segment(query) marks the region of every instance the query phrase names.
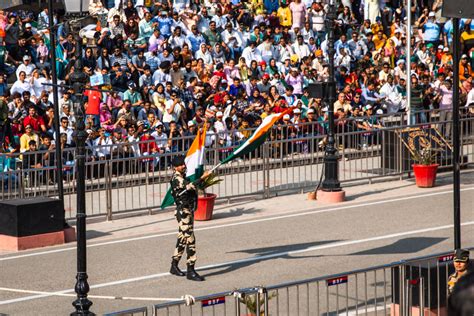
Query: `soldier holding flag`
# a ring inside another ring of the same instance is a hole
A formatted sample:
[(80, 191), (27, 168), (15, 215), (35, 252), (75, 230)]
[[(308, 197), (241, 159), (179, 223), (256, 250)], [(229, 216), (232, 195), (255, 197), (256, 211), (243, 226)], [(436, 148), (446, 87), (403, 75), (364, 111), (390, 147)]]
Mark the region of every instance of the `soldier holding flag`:
[(174, 172), (171, 181), (171, 193), (176, 204), (175, 216), (178, 222), (179, 229), (176, 247), (172, 259), (170, 273), (179, 276), (183, 276), (186, 274), (179, 269), (178, 264), (185, 250), (187, 254), (187, 279), (195, 281), (204, 281), (204, 278), (197, 273), (194, 268), (196, 260), (196, 252), (194, 230), (194, 211), (196, 210), (197, 198), (197, 190), (202, 186), (203, 182), (211, 173), (207, 171), (196, 181), (192, 182), (186, 178), (186, 167), (185, 158), (182, 154), (174, 158), (172, 162)]

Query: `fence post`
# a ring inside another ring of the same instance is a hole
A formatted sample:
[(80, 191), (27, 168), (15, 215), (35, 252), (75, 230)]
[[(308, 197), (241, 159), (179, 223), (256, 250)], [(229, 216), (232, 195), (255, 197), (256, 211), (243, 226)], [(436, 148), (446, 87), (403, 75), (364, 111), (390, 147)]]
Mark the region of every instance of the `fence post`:
[(105, 171), (104, 173), (105, 181), (105, 185), (106, 205), (106, 214), (107, 212), (106, 219), (107, 221), (111, 221), (113, 217), (112, 212), (112, 200), (111, 195), (112, 197), (112, 191), (111, 193), (112, 188), (111, 181), (112, 183), (111, 176), (112, 178), (111, 166), (110, 161), (106, 161)]
[(419, 282), (419, 300), (420, 316), (424, 316), (424, 306), (425, 308), (424, 299), (424, 278), (422, 277), (420, 277)]
[(255, 293), (255, 312), (257, 316), (260, 316), (260, 297), (261, 291), (260, 293), (261, 288), (258, 288), (256, 292)]
[(270, 156), (270, 147), (268, 142), (265, 142), (263, 146), (263, 169), (262, 167), (263, 175), (263, 198), (269, 198), (270, 196), (270, 178), (269, 180), (270, 174), (269, 158)]

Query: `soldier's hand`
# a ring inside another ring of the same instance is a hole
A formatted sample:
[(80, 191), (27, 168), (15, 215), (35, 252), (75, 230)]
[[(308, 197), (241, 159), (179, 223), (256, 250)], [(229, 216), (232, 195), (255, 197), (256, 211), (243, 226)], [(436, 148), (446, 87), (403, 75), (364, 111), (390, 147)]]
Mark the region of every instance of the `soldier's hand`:
[(208, 177), (213, 173), (209, 171), (204, 171), (203, 175), (201, 177), (202, 180), (206, 179)]

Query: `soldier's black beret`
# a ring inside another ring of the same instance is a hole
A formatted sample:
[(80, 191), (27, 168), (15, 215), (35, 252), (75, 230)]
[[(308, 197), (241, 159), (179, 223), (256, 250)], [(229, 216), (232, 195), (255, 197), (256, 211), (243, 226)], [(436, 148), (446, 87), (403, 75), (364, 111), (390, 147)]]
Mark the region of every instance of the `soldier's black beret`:
[(469, 259), (469, 251), (465, 249), (457, 249), (455, 252), (454, 261), (461, 262), (467, 262)]
[(177, 167), (185, 164), (185, 156), (183, 155), (178, 155), (173, 158), (172, 163), (173, 167)]

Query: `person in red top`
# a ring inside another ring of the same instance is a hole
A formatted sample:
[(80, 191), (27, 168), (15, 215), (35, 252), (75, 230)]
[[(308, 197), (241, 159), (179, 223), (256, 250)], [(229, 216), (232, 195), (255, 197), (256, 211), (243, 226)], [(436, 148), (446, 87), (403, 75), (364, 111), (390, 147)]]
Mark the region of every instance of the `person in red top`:
[(224, 67), (222, 63), (218, 63), (216, 66), (216, 70), (214, 71), (213, 76), (217, 76), (221, 78), (221, 80), (225, 80), (226, 79), (226, 75), (224, 71)]
[[(148, 128), (140, 138), (139, 142), (139, 147), (141, 155), (144, 156), (153, 155), (159, 152), (159, 149), (153, 136), (151, 136), (151, 132)], [(155, 158), (143, 158), (142, 162), (146, 162), (150, 163), (150, 170), (154, 170), (153, 169), (157, 162), (159, 158), (157, 157)]]
[[(86, 89), (84, 93), (88, 100), (85, 106), (85, 114), (88, 116), (92, 116), (94, 119), (94, 125), (96, 126), (100, 126), (100, 105), (102, 101), (102, 92), (96, 90), (92, 90)], [(92, 87), (93, 89), (97, 89), (99, 87)], [(85, 87), (89, 89), (90, 86)]]
[(29, 114), (28, 116), (24, 118), (23, 122), (23, 126), (26, 127), (27, 125), (31, 125), (32, 129), (36, 132), (46, 132), (46, 126), (43, 117), (39, 116), (36, 111), (35, 107), (31, 106), (30, 106), (28, 110)]

